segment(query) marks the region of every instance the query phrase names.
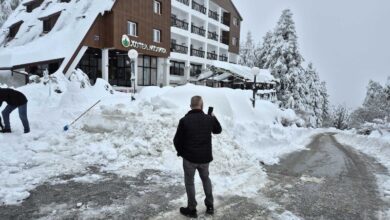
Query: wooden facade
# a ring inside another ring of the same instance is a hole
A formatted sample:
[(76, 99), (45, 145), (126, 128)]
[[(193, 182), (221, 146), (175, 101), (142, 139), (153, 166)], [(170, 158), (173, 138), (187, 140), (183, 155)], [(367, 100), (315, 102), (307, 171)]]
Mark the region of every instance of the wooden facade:
[[(162, 13), (158, 14), (154, 13), (153, 6), (154, 1), (136, 0), (117, 0), (111, 12), (106, 13), (102, 16), (99, 16), (89, 31), (82, 44), (90, 47), (102, 49), (103, 48), (107, 48), (126, 51), (132, 48), (126, 48), (121, 44), (122, 35), (127, 34), (128, 30), (127, 23), (129, 21), (137, 23), (138, 29), (138, 36), (136, 37), (129, 36), (130, 39), (139, 42), (149, 45), (152, 45), (166, 49), (166, 53), (162, 53), (136, 48), (140, 53), (145, 55), (162, 57), (167, 58), (170, 54), (170, 45), (171, 33), (170, 29), (171, 25), (171, 0), (160, 0), (162, 7)], [(159, 43), (153, 42), (153, 29), (161, 30), (161, 42)]]

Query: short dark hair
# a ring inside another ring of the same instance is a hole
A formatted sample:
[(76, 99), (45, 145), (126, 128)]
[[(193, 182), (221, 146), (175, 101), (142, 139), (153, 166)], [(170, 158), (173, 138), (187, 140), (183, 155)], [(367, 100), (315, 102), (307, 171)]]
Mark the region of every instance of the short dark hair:
[(201, 107), (203, 103), (203, 100), (201, 96), (193, 96), (191, 99), (191, 105), (190, 105), (192, 108), (197, 107)]

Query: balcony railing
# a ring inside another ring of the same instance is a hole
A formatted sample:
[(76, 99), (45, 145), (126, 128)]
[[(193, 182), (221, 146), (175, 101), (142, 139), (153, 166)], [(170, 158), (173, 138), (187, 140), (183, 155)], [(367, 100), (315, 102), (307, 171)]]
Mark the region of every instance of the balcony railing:
[(228, 61), (228, 57), (225, 55), (220, 55), (219, 58), (220, 61), (227, 62)]
[(194, 1), (192, 1), (192, 9), (193, 9), (200, 12), (201, 13), (206, 14), (207, 10), (207, 8), (205, 6), (198, 3)]
[(191, 28), (191, 32), (197, 34), (201, 36), (205, 36), (206, 30), (202, 28), (192, 25)]
[(171, 46), (171, 52), (175, 52), (183, 54), (187, 54), (188, 52), (188, 47), (174, 43), (172, 41)]
[(217, 12), (210, 10), (209, 11), (209, 17), (217, 21), (219, 21), (219, 14)]
[(217, 54), (212, 52), (208, 52), (207, 55), (207, 59), (212, 60), (217, 60), (218, 59), (218, 55)]
[(189, 6), (189, 0), (177, 0), (177, 1), (186, 5)]
[(219, 35), (215, 32), (208, 32), (208, 38), (213, 40), (218, 41), (219, 39)]
[(205, 51), (199, 50), (192, 48), (191, 49), (191, 56), (194, 56), (204, 58), (205, 56)]
[(186, 22), (177, 18), (177, 17), (172, 16), (171, 19), (171, 26), (180, 28), (181, 29), (188, 30), (189, 23)]

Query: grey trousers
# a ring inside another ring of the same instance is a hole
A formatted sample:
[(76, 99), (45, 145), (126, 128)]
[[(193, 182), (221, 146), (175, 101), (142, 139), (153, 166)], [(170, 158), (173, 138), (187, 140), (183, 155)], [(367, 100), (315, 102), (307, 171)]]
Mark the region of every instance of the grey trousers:
[(198, 170), (200, 178), (201, 178), (203, 185), (204, 192), (206, 196), (205, 203), (206, 206), (213, 206), (214, 201), (212, 191), (212, 185), (211, 181), (209, 177), (209, 163), (205, 164), (196, 164), (189, 161), (183, 158), (183, 162), (185, 185), (188, 201), (188, 207), (191, 209), (196, 209), (197, 203), (196, 198), (194, 179), (196, 170)]

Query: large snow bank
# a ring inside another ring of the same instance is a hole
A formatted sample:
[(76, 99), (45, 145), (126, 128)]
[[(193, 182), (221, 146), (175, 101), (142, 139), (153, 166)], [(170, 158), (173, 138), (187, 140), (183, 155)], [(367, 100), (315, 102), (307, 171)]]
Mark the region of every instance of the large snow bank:
[[(204, 97), (206, 108), (210, 105), (215, 108), (215, 113), (220, 120), (224, 130), (222, 134), (216, 136), (213, 143), (214, 161), (211, 166), (212, 178), (217, 194), (253, 196), (266, 181), (266, 176), (259, 162), (275, 163), (281, 155), (305, 147), (302, 143), (303, 137), (307, 137), (314, 132), (304, 129), (282, 127), (279, 122), (284, 118), (295, 120), (294, 112), (278, 110), (271, 102), (259, 102), (256, 109), (252, 108), (249, 99), (251, 94), (246, 91), (226, 89), (219, 89), (190, 85), (174, 88), (170, 87), (162, 88), (152, 87), (144, 89), (137, 97), (137, 101), (131, 102), (130, 94), (112, 93), (111, 87), (105, 81), (97, 81), (94, 87), (87, 86), (83, 89), (82, 78), (69, 83), (58, 75), (59, 84), (53, 87), (57, 87), (62, 93), (52, 92), (49, 98), (49, 85), (33, 84), (20, 88), (29, 98), (29, 112), (32, 134), (22, 135), (23, 130), (16, 112), (11, 117), (14, 133), (0, 136), (0, 202), (8, 204), (18, 203), (29, 196), (29, 191), (45, 181), (56, 181), (57, 177), (66, 174), (87, 174), (87, 166), (99, 166), (102, 171), (111, 172), (121, 175), (136, 175), (144, 169), (156, 169), (177, 176), (172, 182), (182, 181), (182, 162), (176, 155), (172, 141), (179, 120), (189, 109), (189, 100), (194, 95), (200, 95)], [(71, 121), (100, 98), (101, 103), (67, 132), (62, 131), (63, 126)]]

